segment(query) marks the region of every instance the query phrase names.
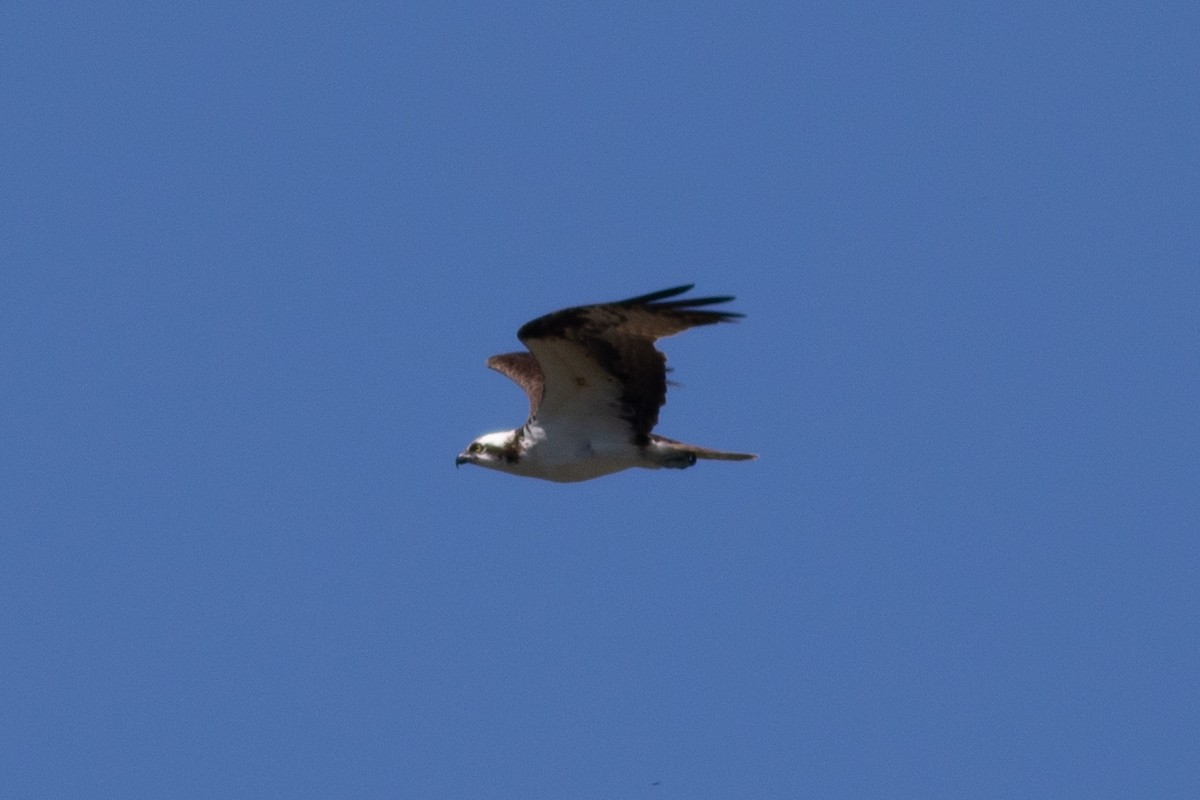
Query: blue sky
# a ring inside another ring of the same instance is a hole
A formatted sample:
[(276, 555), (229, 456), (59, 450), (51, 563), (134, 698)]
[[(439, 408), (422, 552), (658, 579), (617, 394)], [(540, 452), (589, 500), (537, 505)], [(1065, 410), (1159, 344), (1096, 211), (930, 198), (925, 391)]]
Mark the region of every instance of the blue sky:
[[(519, 797), (523, 798), (948, 797), (1193, 797), (1200, 791), (1200, 424), (1200, 274), (1200, 13), (1185, 4), (731, 3), (561, 4), (14, 4), (0, 10), (0, 261), (0, 531), (0, 795), (15, 797)], [(676, 378), (658, 430), (677, 439), (761, 454), (759, 462), (624, 474), (566, 487), (453, 466), (454, 455), (477, 434), (522, 422), (525, 399), (483, 359), (514, 348), (520, 323), (565, 305), (616, 299), (691, 281), (704, 293), (734, 294), (746, 320), (664, 341)]]

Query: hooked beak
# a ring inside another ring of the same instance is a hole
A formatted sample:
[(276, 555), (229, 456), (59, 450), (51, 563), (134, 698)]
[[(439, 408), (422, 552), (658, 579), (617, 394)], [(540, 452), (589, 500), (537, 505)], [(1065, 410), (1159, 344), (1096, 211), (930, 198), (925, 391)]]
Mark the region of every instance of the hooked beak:
[(472, 463), (473, 459), (469, 456), (460, 454), (461, 455), (457, 456), (455, 462), (456, 468), (460, 466), (465, 463)]

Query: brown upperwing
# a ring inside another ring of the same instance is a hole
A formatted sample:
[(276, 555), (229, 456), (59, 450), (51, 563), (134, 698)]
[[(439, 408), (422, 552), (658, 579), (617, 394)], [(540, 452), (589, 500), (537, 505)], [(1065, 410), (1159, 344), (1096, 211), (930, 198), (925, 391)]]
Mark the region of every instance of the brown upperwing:
[(506, 376), (519, 385), (528, 397), (530, 405), (530, 417), (536, 415), (543, 393), (544, 380), (542, 371), (535, 357), (530, 352), (516, 352), (489, 357), (486, 363), (488, 367)]

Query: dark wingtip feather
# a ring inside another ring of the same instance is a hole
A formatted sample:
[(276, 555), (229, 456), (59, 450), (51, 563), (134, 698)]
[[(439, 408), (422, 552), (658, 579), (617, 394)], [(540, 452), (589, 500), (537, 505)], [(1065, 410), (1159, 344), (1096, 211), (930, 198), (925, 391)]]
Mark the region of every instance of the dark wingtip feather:
[(665, 303), (661, 303), (655, 304), (661, 307), (671, 307), (694, 306), (708, 305), (729, 302), (736, 298), (733, 296), (715, 296), (717, 297), (687, 298)]
[[(632, 309), (637, 308), (666, 313), (661, 316), (687, 321), (681, 330), (694, 326), (733, 321), (746, 316), (739, 312), (702, 310), (698, 307), (730, 302), (734, 296), (721, 296), (679, 299), (667, 302), (656, 302), (669, 298), (676, 297), (694, 288), (694, 284), (687, 284), (619, 301), (567, 308), (542, 316), (527, 323), (518, 330), (518, 338), (522, 341), (563, 335), (564, 331), (581, 325), (598, 310)], [(601, 328), (616, 324), (610, 320), (601, 324)], [(656, 334), (655, 338), (673, 334), (664, 332)]]
[[(710, 298), (699, 298), (692, 300), (684, 300), (668, 303), (653, 304), (655, 308), (668, 309), (674, 309), (682, 311), (688, 311), (700, 307), (733, 301), (734, 297), (712, 297)], [(741, 318), (746, 315), (740, 312), (722, 311), (705, 311), (701, 313), (715, 315), (727, 319)]]
[[(628, 299), (614, 304), (623, 306), (646, 305), (651, 305), (656, 308), (667, 309), (689, 310), (704, 306), (726, 303), (734, 300), (735, 296), (718, 296), (694, 298), (684, 298), (667, 302), (655, 302), (677, 296), (694, 288), (694, 284), (689, 284)], [(730, 321), (737, 318), (744, 318), (744, 314), (736, 312), (714, 311), (704, 313), (714, 315), (722, 321)]]
[[(694, 288), (694, 284), (688, 284), (639, 296), (616, 302), (615, 305), (635, 305), (649, 303), (666, 298), (676, 296), (684, 293)], [(687, 302), (685, 301), (675, 301), (678, 302)]]

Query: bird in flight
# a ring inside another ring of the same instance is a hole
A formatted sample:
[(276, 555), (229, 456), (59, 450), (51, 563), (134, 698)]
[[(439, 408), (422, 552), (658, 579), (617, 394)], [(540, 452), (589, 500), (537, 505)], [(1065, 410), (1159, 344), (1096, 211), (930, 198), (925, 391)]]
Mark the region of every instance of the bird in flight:
[(654, 346), (657, 340), (697, 326), (733, 321), (744, 315), (701, 308), (731, 301), (729, 296), (670, 300), (694, 288), (691, 284), (615, 302), (567, 308), (529, 321), (516, 334), (529, 350), (489, 357), (486, 365), (511, 379), (525, 391), (530, 403), (530, 416), (521, 428), (485, 434), (474, 440), (456, 459), (456, 465), (473, 464), (514, 475), (560, 482), (583, 481), (635, 467), (683, 469), (694, 465), (698, 459), (738, 461), (756, 459), (757, 455), (715, 450), (680, 442), (652, 433), (667, 392), (666, 357)]

